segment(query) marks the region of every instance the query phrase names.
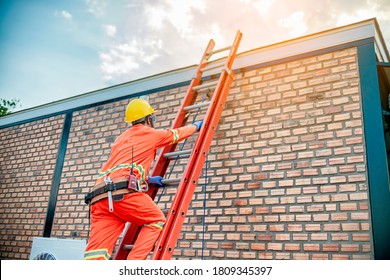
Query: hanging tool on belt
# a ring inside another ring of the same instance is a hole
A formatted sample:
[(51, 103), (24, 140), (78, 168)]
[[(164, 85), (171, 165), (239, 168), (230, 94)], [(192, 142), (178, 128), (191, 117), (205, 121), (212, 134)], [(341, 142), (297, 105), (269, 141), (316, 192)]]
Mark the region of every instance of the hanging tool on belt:
[(134, 148), (132, 145), (132, 162), (130, 172), (128, 188), (129, 190), (133, 190), (139, 192), (147, 192), (148, 190), (148, 183), (143, 179), (138, 179), (138, 177), (133, 173), (134, 165)]
[[(114, 208), (113, 205), (112, 192), (111, 188), (108, 188), (107, 194), (108, 196), (109, 211), (112, 212), (113, 212)], [(111, 180), (109, 176), (105, 176), (107, 177), (104, 177), (104, 181), (107, 187), (108, 186), (112, 185), (113, 182)]]

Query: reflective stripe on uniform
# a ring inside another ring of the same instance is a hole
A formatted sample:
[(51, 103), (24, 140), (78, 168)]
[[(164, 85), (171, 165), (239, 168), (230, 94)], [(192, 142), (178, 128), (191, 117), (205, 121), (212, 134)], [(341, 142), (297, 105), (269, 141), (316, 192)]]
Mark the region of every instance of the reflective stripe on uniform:
[(163, 229), (165, 223), (163, 222), (156, 222), (158, 223), (149, 224), (144, 226), (148, 226), (155, 227), (161, 230)]
[(174, 144), (178, 142), (179, 138), (179, 134), (177, 130), (175, 129), (173, 129), (169, 131), (173, 132), (173, 141), (169, 144)]
[(109, 169), (106, 171), (99, 172), (98, 177), (99, 178), (101, 178), (116, 170), (130, 168), (128, 169), (134, 168), (134, 170), (138, 172), (141, 178), (139, 178), (145, 180), (145, 171), (142, 165), (133, 164), (125, 163), (126, 164), (121, 164)]
[(106, 249), (97, 249), (99, 250), (94, 250), (88, 251), (84, 253), (84, 259), (87, 260), (92, 259), (105, 258), (103, 259), (108, 260), (110, 258), (110, 254), (108, 254), (108, 250)]

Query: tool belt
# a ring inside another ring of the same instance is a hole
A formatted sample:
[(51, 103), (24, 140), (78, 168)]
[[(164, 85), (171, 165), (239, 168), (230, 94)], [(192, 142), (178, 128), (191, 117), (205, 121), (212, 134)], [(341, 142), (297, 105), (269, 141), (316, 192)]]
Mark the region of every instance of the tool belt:
[(108, 197), (110, 191), (113, 196), (117, 195), (126, 194), (133, 192), (135, 192), (135, 190), (128, 189), (128, 185), (129, 183), (128, 178), (116, 178), (118, 179), (113, 179), (110, 184), (106, 184), (106, 182), (103, 182), (94, 186), (91, 192), (88, 193), (85, 197), (85, 203), (88, 204), (92, 204)]
[(139, 180), (135, 175), (130, 175), (130, 178), (116, 178), (112, 180), (108, 177), (101, 183), (94, 186), (91, 192), (88, 193), (85, 197), (85, 204), (93, 204), (96, 202), (109, 197), (109, 204), (111, 210), (113, 208), (112, 203), (112, 199), (121, 196), (125, 194), (137, 192), (144, 192), (148, 191), (148, 184), (143, 180)]

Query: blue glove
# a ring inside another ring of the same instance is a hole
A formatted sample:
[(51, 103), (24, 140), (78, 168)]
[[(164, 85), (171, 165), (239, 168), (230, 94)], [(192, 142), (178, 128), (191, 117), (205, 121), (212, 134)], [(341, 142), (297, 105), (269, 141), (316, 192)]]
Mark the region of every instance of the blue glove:
[(154, 176), (152, 177), (148, 177), (148, 183), (151, 184), (155, 185), (159, 187), (164, 187), (164, 184), (162, 182), (163, 178), (160, 176)]
[(197, 131), (199, 131), (202, 126), (203, 122), (204, 121), (196, 121), (198, 122), (194, 122), (193, 125), (195, 125), (197, 127)]

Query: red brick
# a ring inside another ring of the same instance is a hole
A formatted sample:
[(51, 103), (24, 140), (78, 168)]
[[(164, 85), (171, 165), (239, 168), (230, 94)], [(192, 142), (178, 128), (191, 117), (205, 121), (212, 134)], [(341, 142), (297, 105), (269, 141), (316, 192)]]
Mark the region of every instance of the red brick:
[(347, 233), (331, 233), (332, 242), (333, 241), (348, 241), (349, 239), (349, 237)]
[(287, 229), (290, 232), (301, 232), (303, 228), (304, 227), (300, 224), (288, 224)]
[(257, 237), (258, 241), (271, 241), (272, 239), (272, 234), (258, 234)]
[(309, 260), (309, 254), (305, 253), (293, 253), (293, 259), (296, 260)]
[(268, 250), (273, 251), (281, 251), (282, 249), (282, 243), (268, 243), (267, 246)]
[(331, 220), (334, 221), (344, 221), (348, 220), (348, 216), (347, 213), (332, 213), (331, 216)]
[(327, 223), (329, 224), (325, 224), (324, 227), (324, 231), (328, 232), (333, 231), (340, 231), (341, 227), (341, 225), (337, 223), (338, 224), (333, 224)]
[(303, 244), (303, 247), (304, 251), (319, 251), (320, 249), (320, 245), (318, 244)]
[(338, 252), (340, 249), (339, 244), (323, 244), (322, 246), (322, 250), (325, 252)]
[(313, 240), (318, 241), (324, 241), (328, 240), (328, 236), (327, 233), (312, 233), (310, 234), (311, 240), (315, 241)]
[(352, 240), (356, 242), (368, 242), (372, 239), (371, 238), (370, 234), (366, 233), (353, 233), (352, 236)]
[(345, 211), (357, 210), (357, 203), (344, 203), (340, 204), (340, 210)]
[(275, 240), (278, 241), (289, 241), (290, 239), (290, 234), (276, 234), (275, 236)]
[(327, 260), (329, 259), (329, 255), (327, 254), (313, 254), (312, 256), (312, 260)]
[(357, 213), (351, 213), (351, 219), (354, 220), (368, 220), (369, 218), (369, 217), (368, 213), (363, 212), (359, 212)]
[(342, 230), (345, 231), (358, 231), (360, 230), (360, 226), (359, 223), (342, 223), (341, 226), (342, 226)]
[(344, 252), (358, 252), (359, 250), (359, 245), (355, 244), (341, 244), (341, 251)]
[(294, 233), (293, 236), (293, 240), (296, 241), (307, 241), (308, 239), (308, 234), (304, 233)]
[(309, 224), (305, 225), (305, 230), (308, 231), (320, 231), (321, 229), (321, 225), (319, 224)]
[(251, 250), (259, 250), (264, 251), (266, 248), (266, 244), (264, 243), (253, 243), (255, 244), (251, 244)]
[(301, 244), (297, 243), (286, 243), (284, 249), (287, 251), (300, 251), (301, 249)]

